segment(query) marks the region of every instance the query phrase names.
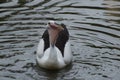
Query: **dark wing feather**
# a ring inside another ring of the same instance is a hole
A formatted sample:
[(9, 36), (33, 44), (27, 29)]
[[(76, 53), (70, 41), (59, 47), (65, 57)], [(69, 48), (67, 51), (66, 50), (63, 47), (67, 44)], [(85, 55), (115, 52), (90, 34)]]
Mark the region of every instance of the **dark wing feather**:
[(56, 45), (61, 52), (64, 57), (64, 49), (65, 45), (69, 38), (69, 33), (65, 25), (63, 24), (60, 25), (64, 28), (64, 30), (60, 32), (55, 45)]
[(44, 41), (44, 46), (45, 44), (44, 49), (44, 51), (50, 46), (49, 43), (50, 45), (49, 41), (49, 37), (48, 30), (47, 30), (43, 33), (42, 37)]

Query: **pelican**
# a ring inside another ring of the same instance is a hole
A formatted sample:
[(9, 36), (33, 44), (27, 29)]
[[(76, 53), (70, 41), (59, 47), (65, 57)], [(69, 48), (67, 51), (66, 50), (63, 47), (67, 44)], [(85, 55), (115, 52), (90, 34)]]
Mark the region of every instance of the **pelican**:
[(41, 38), (38, 45), (36, 57), (38, 65), (43, 68), (52, 70), (56, 69), (60, 69), (63, 68), (72, 62), (72, 55), (70, 46), (69, 37), (69, 33), (65, 25), (63, 24), (58, 24), (54, 21), (49, 21), (47, 25), (47, 29), (45, 31), (42, 36), (42, 40)]

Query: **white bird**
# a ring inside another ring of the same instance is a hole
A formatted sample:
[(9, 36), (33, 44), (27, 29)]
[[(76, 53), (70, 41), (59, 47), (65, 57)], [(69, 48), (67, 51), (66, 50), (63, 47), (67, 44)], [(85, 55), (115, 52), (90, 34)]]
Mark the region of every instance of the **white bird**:
[(63, 68), (69, 64), (71, 63), (72, 59), (72, 55), (70, 46), (69, 37), (69, 33), (65, 25), (63, 24), (58, 24), (54, 22), (56, 21), (49, 21), (47, 26), (47, 30), (43, 33), (42, 38), (39, 43), (38, 45), (36, 57), (37, 57), (37, 61), (39, 66), (46, 69), (59, 69)]

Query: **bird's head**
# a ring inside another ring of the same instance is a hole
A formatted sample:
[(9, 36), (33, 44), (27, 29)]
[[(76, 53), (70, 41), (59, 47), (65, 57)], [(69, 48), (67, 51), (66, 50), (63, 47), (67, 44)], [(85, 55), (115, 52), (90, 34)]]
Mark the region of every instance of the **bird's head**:
[(64, 28), (60, 25), (58, 24), (54, 21), (49, 21), (48, 24), (48, 28), (49, 36), (50, 40), (49, 38), (50, 42), (50, 45), (54, 46), (57, 38), (60, 31), (64, 30)]

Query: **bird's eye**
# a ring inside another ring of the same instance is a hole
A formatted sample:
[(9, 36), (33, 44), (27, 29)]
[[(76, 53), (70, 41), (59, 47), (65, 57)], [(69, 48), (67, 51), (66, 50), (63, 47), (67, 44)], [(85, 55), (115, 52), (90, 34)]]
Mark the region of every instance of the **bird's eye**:
[(47, 23), (50, 25), (50, 22)]

